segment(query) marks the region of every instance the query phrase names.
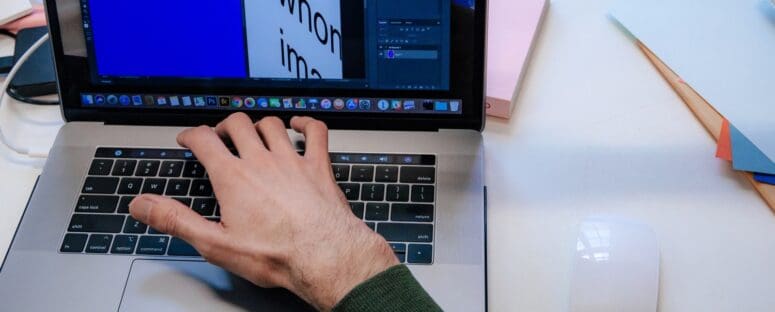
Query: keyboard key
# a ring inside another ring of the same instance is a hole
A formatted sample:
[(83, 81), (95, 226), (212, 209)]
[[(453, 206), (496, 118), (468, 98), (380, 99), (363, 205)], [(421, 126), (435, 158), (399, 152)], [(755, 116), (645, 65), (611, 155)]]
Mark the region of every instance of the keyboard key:
[(392, 184), (387, 186), (386, 193), (386, 200), (394, 202), (409, 202), (409, 197), (410, 189), (409, 185)]
[(407, 262), (411, 264), (432, 264), (432, 245), (420, 244), (409, 244), (407, 254)]
[(167, 180), (163, 179), (146, 179), (143, 186), (142, 191), (143, 194), (152, 194), (163, 195), (167, 181)]
[(76, 212), (97, 213), (113, 213), (116, 209), (119, 200), (119, 196), (105, 196), (85, 195), (81, 195), (78, 200), (76, 207)]
[(180, 177), (183, 170), (184, 165), (184, 161), (164, 161), (161, 165), (161, 169), (158, 176), (165, 177)]
[(433, 225), (429, 224), (412, 224), (390, 223), (380, 223), (376, 231), (383, 236), (387, 241), (400, 242), (432, 242), (433, 238)]
[(124, 215), (108, 215), (86, 214), (74, 214), (71, 219), (68, 229), (71, 232), (83, 232), (106, 233), (118, 233), (120, 232), (124, 222)]
[(385, 196), (385, 184), (363, 184), (362, 189), (361, 200), (366, 201), (383, 201)]
[(351, 181), (356, 182), (372, 182), (374, 178), (374, 166), (352, 166), (352, 173)]
[(360, 186), (359, 184), (351, 183), (340, 183), (339, 186), (342, 190), (348, 201), (349, 200), (357, 200), (359, 199), (360, 191)]
[(128, 216), (124, 225), (123, 232), (123, 233), (132, 234), (144, 234), (146, 231), (148, 227), (147, 225), (135, 219), (131, 216)]
[(119, 183), (119, 178), (107, 177), (86, 177), (83, 188), (81, 193), (94, 194), (113, 194), (116, 190)]
[(204, 177), (205, 173), (205, 168), (199, 162), (195, 161), (187, 161), (184, 166), (183, 173), (183, 177), (194, 178), (200, 178)]
[(427, 204), (392, 204), (391, 219), (393, 221), (427, 222), (433, 222), (434, 214), (434, 206)]
[(126, 214), (130, 213), (129, 212), (129, 204), (130, 204), (132, 200), (134, 200), (135, 196), (122, 196), (119, 202), (118, 206), (117, 213)]
[(412, 192), (411, 197), (413, 202), (427, 202), (429, 203), (434, 202), (434, 190), (435, 190), (434, 186), (426, 185), (413, 185), (412, 188)]
[(197, 250), (192, 246), (186, 242), (178, 238), (172, 238), (169, 245), (168, 255), (173, 256), (189, 256), (196, 257), (200, 256)]
[(122, 178), (118, 190), (118, 194), (133, 195), (139, 194), (142, 186), (143, 179), (139, 178)]
[(191, 182), (190, 180), (176, 179), (170, 179), (168, 182), (165, 194), (169, 196), (184, 196), (188, 194)]
[(113, 168), (112, 173), (113, 176), (132, 176), (135, 170), (137, 162), (136, 160), (117, 160)]
[(394, 253), (401, 263), (405, 263), (406, 261), (406, 244), (402, 243), (389, 243), (390, 246)]
[(98, 157), (108, 157), (110, 158), (115, 157), (119, 157), (124, 156), (124, 152), (123, 149), (117, 148), (98, 148), (95, 154), (97, 158)]
[(173, 197), (173, 198), (185, 206), (190, 207), (191, 207), (192, 199), (187, 197)]
[(112, 235), (96, 234), (92, 234), (89, 238), (88, 243), (86, 249), (86, 253), (107, 253), (110, 247), (113, 237)]
[(413, 155), (403, 155), (398, 157), (398, 163), (403, 164), (408, 164), (406, 165), (413, 164), (417, 164), (421, 162), (421, 156)]
[(390, 212), (390, 204), (386, 203), (370, 203), (366, 205), (366, 220), (373, 221), (387, 221), (388, 217), (388, 213)]
[(151, 255), (165, 255), (169, 241), (169, 236), (141, 236), (138, 245), (136, 254)]
[(376, 169), (376, 176), (375, 178), (376, 182), (395, 183), (398, 179), (398, 172), (399, 170), (397, 166), (377, 166)]
[(421, 167), (405, 166), (401, 168), (401, 176), (400, 181), (403, 183), (412, 183), (433, 184), (435, 181), (435, 167)]
[(213, 190), (209, 180), (199, 179), (197, 180), (193, 180), (190, 191), (190, 196), (205, 197), (209, 197), (213, 195)]
[(334, 165), (332, 166), (334, 175), (336, 181), (347, 181), (349, 180), (350, 172), (350, 166), (348, 165)]
[(355, 216), (361, 219), (363, 219), (364, 215), (364, 210), (365, 204), (361, 202), (349, 202), (352, 211)]
[(331, 162), (334, 163), (349, 163), (354, 162), (355, 156), (353, 155), (348, 154), (330, 153)]
[(161, 162), (156, 160), (145, 160), (141, 161), (140, 160), (137, 170), (135, 174), (137, 176), (150, 177), (157, 176)]
[(192, 209), (199, 214), (203, 216), (211, 216), (214, 214), (216, 205), (216, 198), (194, 198)]
[(149, 227), (148, 230), (148, 234), (151, 235), (165, 235), (168, 233), (164, 233), (155, 229), (151, 227)]
[(376, 223), (372, 222), (366, 222), (365, 224), (373, 231), (375, 231), (376, 227)]
[(86, 244), (88, 238), (88, 234), (66, 234), (60, 249), (61, 252), (70, 253), (79, 253), (83, 251)]
[(359, 155), (355, 155), (354, 161), (360, 163), (374, 163), (378, 162), (378, 155), (368, 154), (363, 154)]
[(132, 235), (116, 235), (113, 245), (111, 249), (111, 253), (116, 254), (130, 254), (134, 253), (135, 247), (137, 243), (138, 236)]
[(389, 204), (385, 203), (368, 203), (366, 207), (365, 219), (371, 221), (387, 221), (388, 219), (389, 208)]
[(95, 176), (102, 176), (109, 175), (114, 161), (109, 159), (93, 159), (88, 175)]

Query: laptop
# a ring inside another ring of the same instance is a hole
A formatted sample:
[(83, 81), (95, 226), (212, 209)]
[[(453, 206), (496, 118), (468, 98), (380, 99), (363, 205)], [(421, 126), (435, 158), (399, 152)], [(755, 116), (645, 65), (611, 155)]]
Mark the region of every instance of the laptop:
[[(256, 119), (275, 115), (287, 121), (294, 115), (312, 116), (329, 124), (332, 170), (355, 215), (387, 240), (398, 258), (446, 311), (486, 311), (486, 211), (481, 130), (484, 126), (485, 0), (277, 0), (170, 1), (46, 0), (46, 5), (65, 124), (60, 130), (25, 211), (0, 272), (0, 301), (8, 311), (309, 311), (312, 307), (283, 289), (261, 289), (205, 261), (186, 242), (151, 229), (129, 216), (127, 204), (140, 193), (155, 193), (173, 197), (214, 222), (219, 222), (219, 208), (204, 168), (193, 153), (178, 146), (174, 137), (184, 128), (204, 124), (213, 125), (234, 112), (244, 112)], [(290, 131), (291, 138), (303, 154), (303, 137)]]

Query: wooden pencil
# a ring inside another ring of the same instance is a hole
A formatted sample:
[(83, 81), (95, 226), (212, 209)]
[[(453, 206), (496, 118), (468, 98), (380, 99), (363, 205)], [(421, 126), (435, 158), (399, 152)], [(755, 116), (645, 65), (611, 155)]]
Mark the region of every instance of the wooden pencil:
[[(641, 42), (637, 42), (639, 47), (655, 67), (682, 99), (711, 136), (714, 140), (718, 141), (724, 118), (718, 111), (690, 86), (686, 83), (674, 72)], [(746, 172), (740, 172), (753, 186), (772, 210), (775, 211), (775, 186), (758, 182), (754, 178), (753, 174)]]

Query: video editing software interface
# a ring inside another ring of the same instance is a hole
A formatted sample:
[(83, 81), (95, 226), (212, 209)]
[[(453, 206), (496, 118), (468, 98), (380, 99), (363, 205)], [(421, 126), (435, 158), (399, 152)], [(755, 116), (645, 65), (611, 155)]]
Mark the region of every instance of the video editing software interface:
[(281, 94), (282, 90), (297, 88), (335, 90), (391, 90), (429, 92), (450, 90), (451, 34), (451, 18), (454, 5), (473, 10), (473, 0), (174, 0), (167, 1), (149, 0), (118, 1), (110, 0), (80, 0), (84, 31), (92, 84), (96, 86), (128, 86), (148, 84), (179, 86), (194, 83), (204, 83), (214, 86), (238, 86), (243, 88), (270, 89), (279, 94), (117, 94), (90, 92), (81, 94), (82, 106), (224, 109), (307, 110), (408, 113), (462, 114), (461, 99), (405, 98), (296, 97)]

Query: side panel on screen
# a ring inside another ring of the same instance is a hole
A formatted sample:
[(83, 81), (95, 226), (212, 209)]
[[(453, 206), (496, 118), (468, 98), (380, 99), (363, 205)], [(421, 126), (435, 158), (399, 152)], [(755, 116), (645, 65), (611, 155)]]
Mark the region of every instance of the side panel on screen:
[(245, 0), (245, 20), (250, 76), (254, 78), (327, 79), (343, 79), (341, 49), (343, 37), (341, 25), (341, 0)]

